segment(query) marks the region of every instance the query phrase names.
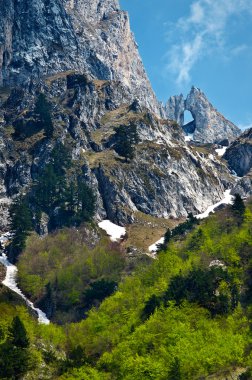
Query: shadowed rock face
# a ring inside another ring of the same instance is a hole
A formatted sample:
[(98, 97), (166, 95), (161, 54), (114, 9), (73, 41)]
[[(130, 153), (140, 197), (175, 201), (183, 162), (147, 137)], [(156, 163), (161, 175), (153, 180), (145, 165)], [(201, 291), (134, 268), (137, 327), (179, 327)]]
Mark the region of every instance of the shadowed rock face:
[(135, 98), (139, 98), (140, 102), (151, 109), (156, 113), (160, 114), (160, 106), (154, 94), (148, 79), (138, 52), (137, 46), (130, 30), (128, 14), (119, 10), (118, 1), (114, 0), (25, 0), (0, 0), (0, 85), (9, 85), (29, 83), (42, 77), (69, 70), (76, 70), (90, 74), (93, 78), (105, 80), (120, 80), (125, 85)]
[(239, 138), (235, 140), (227, 150), (224, 157), (228, 162), (230, 168), (236, 172), (238, 176), (243, 176), (247, 174), (251, 170), (252, 166), (252, 128), (243, 133)]
[(171, 97), (165, 107), (167, 116), (171, 119), (175, 120), (183, 127), (185, 109), (186, 110), (190, 111), (194, 120), (194, 126), (191, 122), (189, 126), (185, 126), (184, 130), (187, 134), (189, 129), (192, 134), (192, 127), (194, 127), (194, 139), (203, 143), (217, 143), (225, 139), (232, 141), (242, 133), (239, 128), (229, 121), (214, 108), (202, 91), (195, 87), (192, 87), (191, 91), (185, 101), (182, 95)]

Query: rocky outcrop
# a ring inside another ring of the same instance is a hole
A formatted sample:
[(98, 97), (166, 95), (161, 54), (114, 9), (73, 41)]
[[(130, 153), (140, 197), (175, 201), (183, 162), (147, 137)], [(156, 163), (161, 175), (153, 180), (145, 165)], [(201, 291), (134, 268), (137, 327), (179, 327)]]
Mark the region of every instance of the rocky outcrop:
[(230, 168), (235, 171), (237, 175), (241, 177), (247, 174), (251, 170), (252, 166), (252, 128), (243, 133), (239, 138), (235, 140), (227, 150), (223, 158), (227, 160)]
[(182, 94), (178, 96), (174, 96), (170, 97), (164, 107), (165, 115), (167, 119), (176, 121), (181, 127), (184, 125), (185, 100), (183, 96)]
[(107, 80), (120, 80), (132, 95), (132, 98), (139, 98), (140, 102), (156, 113), (160, 114), (160, 106), (154, 94), (148, 79), (138, 52), (137, 46), (130, 30), (128, 14), (120, 10), (118, 2), (114, 0), (99, 1), (75, 0), (12, 0), (8, 1), (0, 0), (0, 84), (5, 86), (28, 83), (44, 76), (50, 75), (69, 70), (76, 70), (83, 73), (87, 73), (96, 79)]
[[(184, 101), (183, 96), (174, 96), (169, 99), (165, 107), (167, 117), (178, 122), (182, 126), (186, 133), (193, 133), (193, 139), (203, 143), (218, 143), (227, 138), (231, 142), (241, 134), (240, 129), (218, 112), (208, 100), (204, 93), (196, 87), (192, 87), (191, 91)], [(184, 114), (185, 110), (190, 111), (194, 120), (194, 121), (184, 126)]]
[[(3, 150), (3, 181), (6, 190), (5, 196), (12, 197), (28, 188), (39, 175), (44, 166), (50, 159), (50, 153), (59, 140), (71, 149), (73, 163), (77, 170), (81, 170), (81, 175), (92, 188), (96, 195), (96, 219), (107, 218), (119, 224), (133, 223), (137, 211), (163, 218), (177, 218), (184, 217), (190, 212), (195, 214), (203, 211), (209, 206), (222, 198), (224, 190), (232, 184), (233, 180), (225, 166), (219, 162), (206, 159), (185, 143), (182, 130), (177, 124), (160, 119), (137, 101), (131, 102), (131, 96), (121, 82), (94, 80), (78, 73), (61, 72), (31, 87), (30, 91), (20, 92), (13, 91), (8, 100), (2, 108), (4, 119), (2, 129), (4, 145)], [(34, 118), (33, 110), (38, 94), (43, 91), (52, 105), (52, 117), (54, 130), (52, 138), (45, 138), (43, 133), (29, 130), (32, 126), (31, 122)], [(128, 162), (113, 150), (115, 128), (121, 125), (127, 126), (134, 124), (140, 141), (135, 147), (134, 158)], [(22, 125), (29, 133), (20, 138), (15, 135), (16, 125)], [(11, 132), (6, 126), (12, 125)], [(15, 106), (16, 113), (12, 113)]]

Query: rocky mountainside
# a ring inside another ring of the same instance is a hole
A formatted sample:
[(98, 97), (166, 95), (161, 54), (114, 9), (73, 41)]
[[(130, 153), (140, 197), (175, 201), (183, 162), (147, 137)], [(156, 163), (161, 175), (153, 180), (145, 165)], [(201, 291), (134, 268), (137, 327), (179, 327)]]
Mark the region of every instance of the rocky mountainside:
[(250, 128), (243, 133), (238, 139), (236, 139), (226, 151), (223, 157), (227, 161), (230, 168), (232, 170), (241, 178), (237, 182), (233, 190), (233, 193), (238, 193), (245, 197), (251, 195), (252, 195), (252, 129)]
[[(120, 224), (133, 223), (139, 212), (163, 218), (183, 218), (189, 213), (199, 213), (222, 198), (224, 190), (233, 186), (234, 180), (225, 164), (215, 156), (211, 158), (186, 143), (183, 131), (178, 124), (160, 117), (160, 106), (152, 90), (141, 61), (131, 32), (127, 13), (120, 10), (117, 1), (109, 0), (103, 2), (82, 0), (70, 1), (57, 0), (5, 1), (0, 0), (1, 82), (3, 86), (0, 91), (1, 175), (2, 225), (7, 223), (6, 214), (9, 202), (19, 194), (27, 192), (40, 178), (46, 165), (53, 160), (52, 155), (59, 143), (63, 144), (71, 154), (72, 168), (68, 170), (66, 180), (70, 184), (73, 177), (77, 177), (91, 188), (96, 197), (96, 219), (107, 218)], [(195, 118), (197, 128), (194, 133), (196, 140), (202, 136), (203, 141), (221, 139), (238, 134), (238, 130), (224, 119), (221, 127), (216, 121), (214, 132), (209, 128), (205, 130), (206, 122), (201, 111), (206, 106), (208, 119), (220, 121), (220, 116), (207, 101), (201, 92), (194, 88), (186, 102)], [(126, 128), (126, 141), (133, 127), (137, 136), (131, 159), (120, 156), (115, 148), (118, 144), (117, 137)], [(175, 102), (179, 119), (168, 113), (169, 119), (177, 119), (181, 125), (180, 104), (184, 102), (182, 97)], [(42, 93), (44, 101), (43, 121), (39, 116), (38, 106)], [(197, 98), (203, 101), (198, 107), (193, 100)], [(57, 207), (53, 212), (57, 218)]]
[[(184, 130), (186, 134), (193, 134), (194, 139), (203, 143), (219, 143), (228, 138), (230, 142), (240, 135), (240, 129), (218, 112), (209, 101), (204, 93), (199, 89), (193, 86), (186, 99), (184, 99), (183, 95), (177, 96), (173, 96), (170, 98), (165, 106), (165, 111), (168, 118), (172, 120), (176, 120)], [(184, 125), (184, 113), (186, 110), (191, 112), (194, 121)]]
[(251, 170), (252, 166), (252, 127), (250, 129), (244, 132), (239, 138), (235, 140), (227, 150), (224, 156), (224, 158), (228, 161), (230, 168), (236, 172), (238, 176), (243, 176), (247, 174)]
[(4, 86), (29, 83), (45, 76), (68, 70), (74, 70), (87, 73), (96, 79), (113, 80), (120, 80), (132, 95), (138, 98), (143, 105), (147, 106), (156, 113), (160, 113), (160, 106), (152, 90), (139, 55), (136, 43), (130, 30), (128, 14), (124, 11), (120, 11), (118, 1), (114, 0), (99, 1), (75, 0), (36, 0), (8, 1), (0, 0), (0, 83)]

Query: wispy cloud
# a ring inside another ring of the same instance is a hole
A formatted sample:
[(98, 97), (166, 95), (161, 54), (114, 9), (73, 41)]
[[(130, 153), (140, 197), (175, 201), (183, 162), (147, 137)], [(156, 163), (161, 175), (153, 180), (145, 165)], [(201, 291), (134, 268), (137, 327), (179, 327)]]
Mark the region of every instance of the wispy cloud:
[(166, 69), (175, 75), (177, 84), (180, 86), (189, 82), (191, 71), (197, 62), (202, 58), (217, 52), (222, 53), (223, 55), (227, 54), (227, 49), (233, 55), (238, 54), (245, 50), (246, 46), (241, 44), (237, 46), (228, 47), (227, 42), (229, 23), (232, 16), (239, 16), (246, 12), (246, 16), (252, 16), (252, 0), (196, 0), (191, 3), (190, 11), (187, 17), (180, 18), (173, 27), (173, 39), (177, 41), (172, 46), (168, 53), (168, 63)]

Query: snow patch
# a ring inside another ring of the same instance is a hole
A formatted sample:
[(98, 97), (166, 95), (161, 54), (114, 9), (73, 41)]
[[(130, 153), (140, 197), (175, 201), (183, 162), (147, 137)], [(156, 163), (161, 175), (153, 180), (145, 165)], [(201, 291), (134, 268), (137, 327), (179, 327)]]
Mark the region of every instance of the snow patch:
[(187, 142), (195, 140), (194, 139), (194, 138), (193, 134), (187, 134), (185, 137), (185, 141)]
[(215, 161), (213, 154), (209, 154), (208, 158), (209, 156), (209, 160), (210, 159), (213, 161)]
[(233, 204), (233, 200), (234, 198), (231, 194), (231, 190), (229, 189), (224, 192), (224, 198), (220, 201), (217, 203), (213, 205), (208, 207), (208, 208), (204, 213), (196, 215), (195, 217), (198, 219), (203, 219), (208, 217), (211, 212), (215, 212), (213, 211), (218, 207), (223, 204)]
[(163, 236), (161, 239), (160, 239), (155, 243), (150, 246), (149, 246), (148, 250), (150, 251), (148, 252), (155, 253), (156, 253), (158, 249), (158, 245), (160, 244), (164, 244), (164, 240), (165, 240)]
[(222, 157), (225, 153), (227, 149), (227, 147), (223, 147), (221, 148), (215, 149), (216, 153), (217, 151), (218, 156)]
[(102, 229), (106, 231), (106, 232), (110, 237), (111, 241), (113, 241), (115, 242), (119, 240), (124, 236), (126, 235), (126, 228), (117, 225), (108, 220), (104, 220), (97, 224)]

